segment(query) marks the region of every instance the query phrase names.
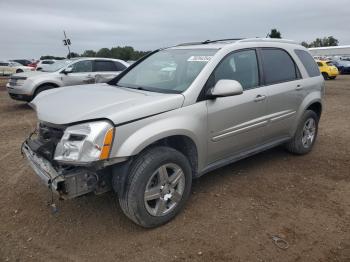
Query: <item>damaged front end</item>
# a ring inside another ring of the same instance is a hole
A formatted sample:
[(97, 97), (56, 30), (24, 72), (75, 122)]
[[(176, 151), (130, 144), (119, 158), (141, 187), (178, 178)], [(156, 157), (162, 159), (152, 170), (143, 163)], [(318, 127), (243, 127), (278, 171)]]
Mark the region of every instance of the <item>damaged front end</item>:
[(61, 126), (51, 126), (48, 124), (40, 123), (37, 130), (23, 143), (21, 150), (23, 154), (27, 159), (30, 165), (35, 172), (48, 187), (54, 192), (58, 193), (61, 198), (66, 199), (70, 199), (92, 192), (98, 194), (106, 192), (111, 189), (111, 169), (100, 161), (77, 165), (73, 163), (62, 163), (55, 160), (55, 152), (57, 145), (61, 140), (65, 133), (65, 127)]

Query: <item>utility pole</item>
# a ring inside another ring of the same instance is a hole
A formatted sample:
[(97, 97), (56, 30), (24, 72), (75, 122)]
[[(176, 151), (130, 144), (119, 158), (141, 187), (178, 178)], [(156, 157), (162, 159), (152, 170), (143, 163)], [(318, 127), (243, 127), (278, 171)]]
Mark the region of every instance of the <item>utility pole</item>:
[(71, 56), (70, 47), (71, 43), (70, 39), (67, 38), (65, 30), (64, 32), (63, 30), (64, 34), (64, 38), (63, 42), (65, 46), (67, 46), (69, 54), (68, 52), (68, 57), (70, 60)]

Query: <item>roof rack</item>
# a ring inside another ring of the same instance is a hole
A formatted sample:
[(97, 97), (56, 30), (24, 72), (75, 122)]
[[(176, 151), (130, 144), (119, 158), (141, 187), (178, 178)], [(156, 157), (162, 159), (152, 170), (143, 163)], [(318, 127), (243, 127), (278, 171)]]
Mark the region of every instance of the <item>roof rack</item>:
[(231, 38), (223, 39), (211, 40), (207, 40), (200, 42), (191, 42), (175, 45), (178, 46), (198, 45), (200, 45), (213, 43), (222, 42), (268, 42), (283, 43), (296, 44), (300, 44), (295, 41), (287, 39), (267, 38), (260, 38), (256, 37), (258, 38)]
[(208, 44), (210, 43), (223, 42), (243, 40), (245, 38), (229, 38), (225, 39), (221, 39), (211, 40), (207, 40), (200, 42), (194, 42), (182, 43), (175, 46), (179, 46), (196, 45)]
[(295, 41), (287, 39), (268, 38), (245, 38), (247, 39), (242, 39), (237, 42), (270, 42), (285, 43), (296, 44), (300, 44)]

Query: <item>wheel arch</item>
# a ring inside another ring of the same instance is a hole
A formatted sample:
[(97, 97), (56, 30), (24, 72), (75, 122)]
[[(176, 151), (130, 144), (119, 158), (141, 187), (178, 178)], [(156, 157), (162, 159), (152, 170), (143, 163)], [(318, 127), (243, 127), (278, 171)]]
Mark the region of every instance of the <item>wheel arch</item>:
[(194, 176), (197, 174), (198, 170), (198, 151), (197, 147), (195, 143), (189, 136), (185, 135), (172, 135), (160, 139), (146, 146), (141, 152), (145, 150), (154, 146), (166, 146), (174, 149), (182, 153), (189, 160), (192, 170), (192, 175)]
[(322, 112), (322, 103), (319, 101), (315, 101), (311, 103), (307, 106), (306, 110), (311, 110), (315, 112), (318, 116), (320, 119)]
[[(138, 143), (136, 147), (132, 147), (129, 143), (124, 143), (119, 151), (131, 156), (135, 156), (148, 149), (152, 147), (161, 146), (166, 146), (177, 150), (183, 154), (188, 158), (192, 169), (192, 175), (195, 176), (198, 171), (198, 157), (199, 159), (198, 150), (198, 143), (195, 142), (194, 138), (190, 135), (188, 131), (184, 130), (181, 132), (175, 133), (171, 131), (162, 133), (163, 134), (157, 134), (153, 136), (143, 140), (142, 142)], [(129, 141), (137, 141), (132, 139)], [(126, 149), (129, 151), (126, 153)]]
[(306, 97), (300, 107), (300, 108), (297, 113), (297, 117), (292, 130), (292, 136), (294, 135), (296, 131), (299, 124), (300, 120), (302, 116), (306, 110), (313, 110), (319, 117), (320, 118), (322, 113), (322, 109), (323, 109), (321, 96), (320, 92), (315, 92), (311, 93), (307, 96)]
[(59, 87), (61, 86), (57, 83), (51, 81), (49, 82), (42, 82), (36, 85), (34, 89), (33, 90), (33, 95), (36, 95), (37, 94), (37, 90), (42, 87), (45, 86), (51, 86), (55, 88)]

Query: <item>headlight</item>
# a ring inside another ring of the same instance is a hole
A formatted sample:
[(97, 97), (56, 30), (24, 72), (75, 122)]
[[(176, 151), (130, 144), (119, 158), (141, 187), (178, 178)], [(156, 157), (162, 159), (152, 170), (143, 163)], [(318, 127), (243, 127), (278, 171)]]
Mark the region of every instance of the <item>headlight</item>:
[(60, 141), (56, 147), (54, 159), (58, 161), (69, 162), (90, 162), (100, 160), (108, 159), (112, 145), (114, 133), (114, 128), (108, 121), (100, 121), (96, 122), (90, 122), (68, 127), (65, 131)]

